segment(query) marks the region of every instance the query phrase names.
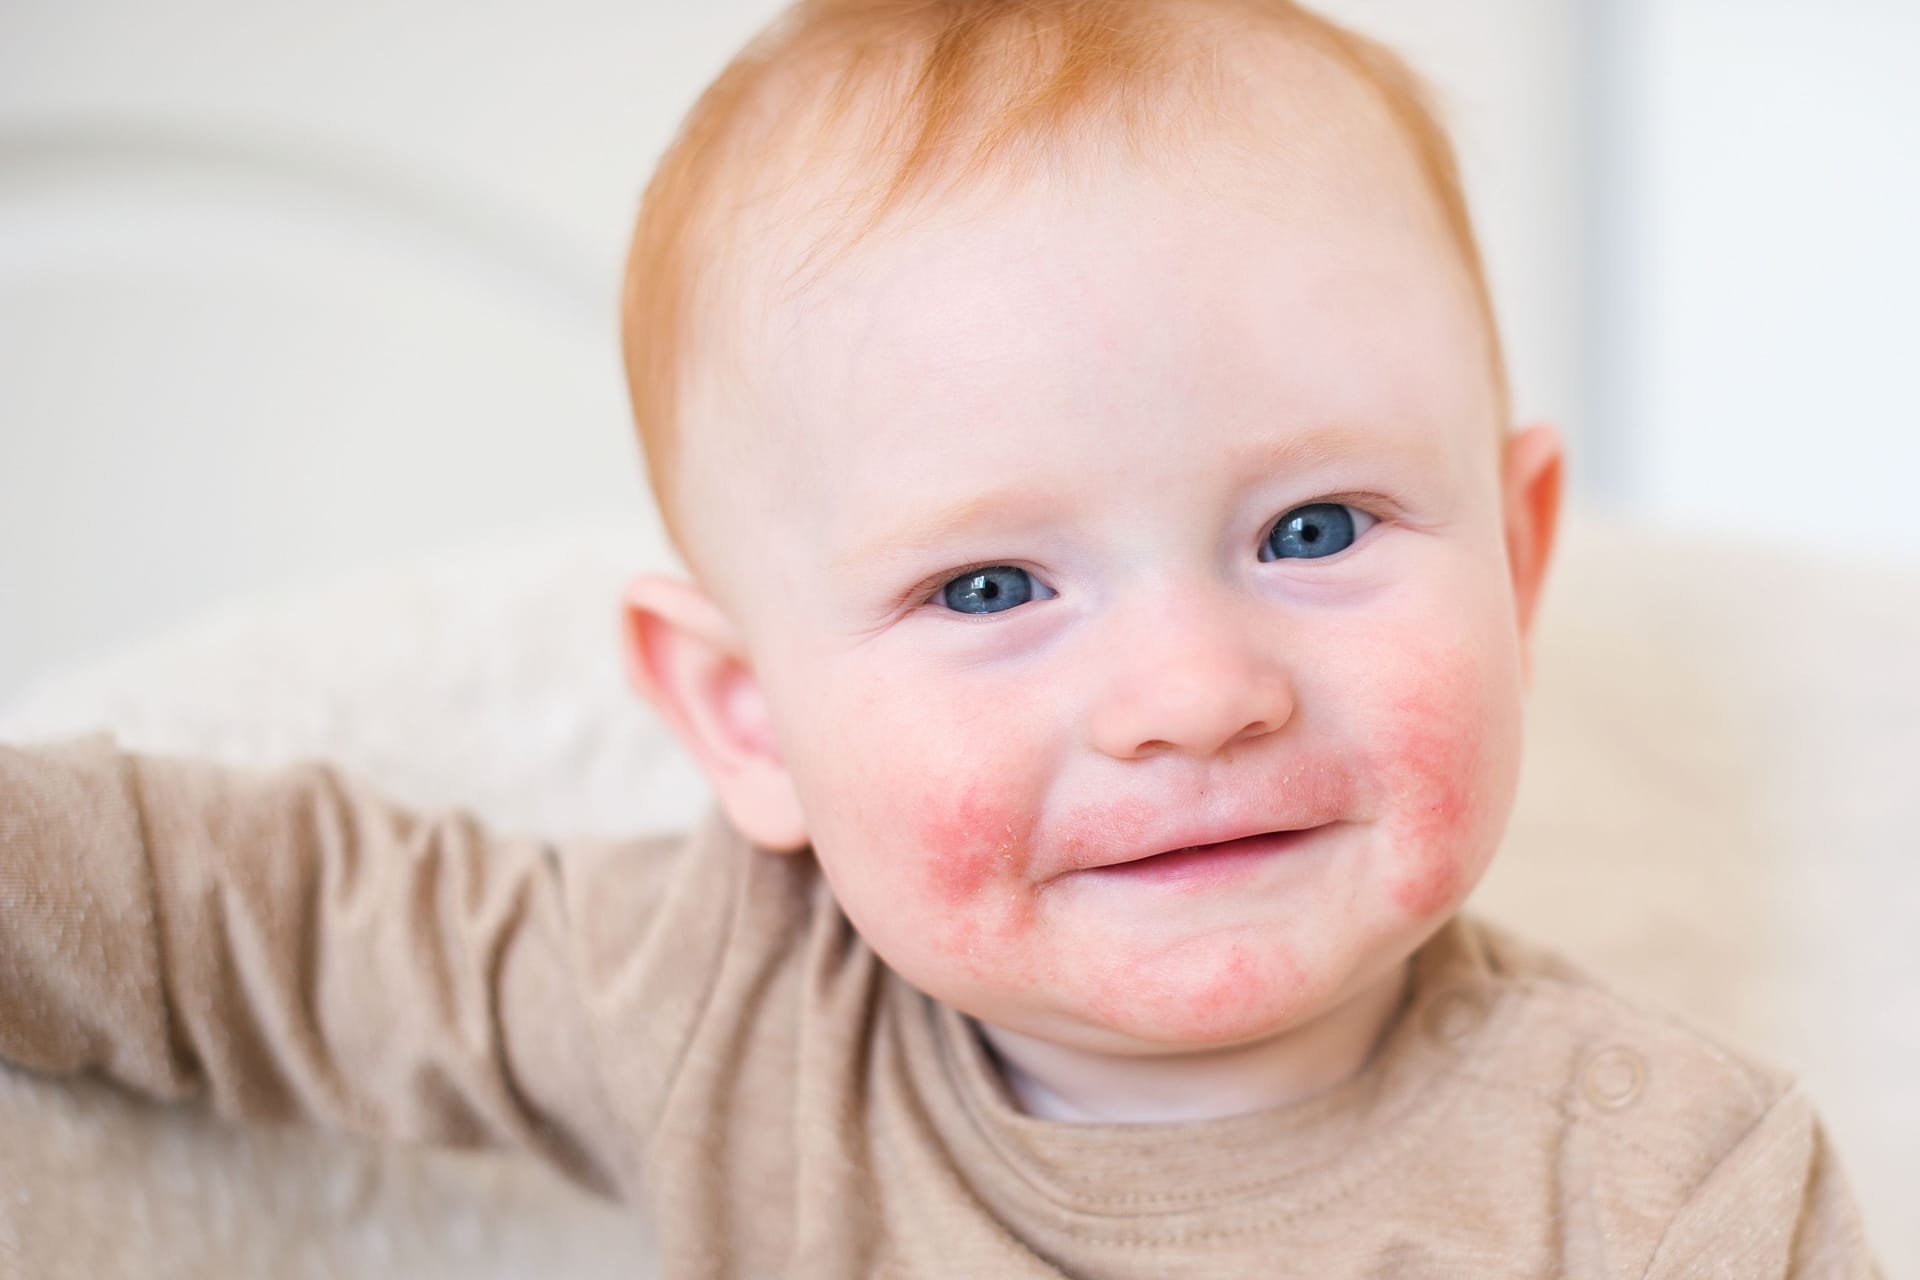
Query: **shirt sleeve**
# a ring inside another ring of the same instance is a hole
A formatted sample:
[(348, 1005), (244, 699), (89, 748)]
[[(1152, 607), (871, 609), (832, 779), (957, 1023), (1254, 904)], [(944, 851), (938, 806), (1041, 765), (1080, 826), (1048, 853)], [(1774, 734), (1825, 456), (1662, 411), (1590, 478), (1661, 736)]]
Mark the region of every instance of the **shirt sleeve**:
[[(691, 1026), (707, 956), (656, 934), (662, 899), (672, 896), (673, 841), (569, 845), (494, 837), (463, 813), (427, 819), (404, 811), (340, 771), (315, 763), (255, 774), (195, 761), (125, 754), (102, 735), (30, 749), (0, 748), (0, 1056), (40, 1073), (96, 1072), (158, 1099), (204, 1095), (220, 1113), (246, 1120), (299, 1120), (394, 1139), (530, 1148), (586, 1184), (612, 1193), (628, 1181), (633, 1116), (608, 1106), (603, 1022), (624, 1017), (621, 977), (639, 963), (650, 976), (634, 994), (664, 1003), (654, 1052), (626, 1056), (671, 1060), (669, 1042)], [(647, 1070), (628, 1073), (638, 1104), (646, 1105)], [(659, 974), (679, 969), (688, 978), (669, 990)]]
[(1739, 1143), (1703, 1178), (1670, 1224), (1646, 1272), (1647, 1280), (1718, 1277), (1745, 1280), (1780, 1277), (1795, 1280), (1876, 1280), (1881, 1274), (1867, 1243), (1857, 1205), (1818, 1118), (1803, 1093), (1792, 1089), (1775, 1102)]

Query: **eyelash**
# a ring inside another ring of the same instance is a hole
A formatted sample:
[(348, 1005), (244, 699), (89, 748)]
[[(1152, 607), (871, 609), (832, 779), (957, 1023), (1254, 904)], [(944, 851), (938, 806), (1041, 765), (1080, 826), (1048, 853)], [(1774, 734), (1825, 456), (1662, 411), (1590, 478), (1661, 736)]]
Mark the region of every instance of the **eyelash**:
[[(1324, 504), (1348, 506), (1372, 518), (1375, 524), (1383, 524), (1397, 518), (1400, 512), (1398, 505), (1383, 495), (1372, 493), (1344, 493), (1317, 497), (1288, 507), (1263, 524), (1255, 550), (1257, 556), (1282, 519), (1303, 507)], [(932, 605), (948, 583), (990, 568), (1019, 568), (1034, 572), (1016, 561), (1003, 558), (983, 560), (940, 571), (917, 584), (901, 597), (902, 608)], [(950, 610), (941, 611), (954, 617), (991, 619), (1002, 615), (996, 613), (968, 614)], [(1326, 559), (1340, 559), (1348, 553), (1344, 550)], [(1355, 546), (1371, 530), (1356, 535)]]
[[(906, 605), (932, 605), (946, 585), (956, 579), (969, 576), (990, 568), (1027, 568), (1023, 565), (1003, 558), (985, 560), (942, 571), (926, 579), (903, 595), (902, 603)], [(991, 614), (969, 615), (950, 610), (942, 610), (958, 617), (992, 617), (998, 615)]]

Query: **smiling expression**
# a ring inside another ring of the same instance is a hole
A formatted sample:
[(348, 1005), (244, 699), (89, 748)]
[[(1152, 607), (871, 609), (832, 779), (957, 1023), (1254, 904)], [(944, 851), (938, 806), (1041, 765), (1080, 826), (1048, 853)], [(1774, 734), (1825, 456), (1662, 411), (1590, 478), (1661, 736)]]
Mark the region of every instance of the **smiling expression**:
[(1456, 908), (1484, 869), (1504, 828), (1517, 772), (1522, 684), (1519, 629), (1504, 542), (1500, 432), (1488, 347), (1467, 275), (1410, 166), (1376, 138), (1381, 163), (1355, 164), (1351, 133), (1296, 144), (1284, 175), (1254, 181), (1227, 154), (1194, 156), (1185, 175), (1114, 170), (1083, 182), (950, 204), (935, 217), (875, 239), (802, 290), (767, 303), (748, 355), (755, 444), (704, 452), (734, 499), (706, 541), (729, 548), (709, 571), (739, 624), (822, 870), (860, 934), (904, 978), (988, 1024), (1078, 1047), (1131, 1053), (1244, 1042), (1301, 1024), (1391, 971)]

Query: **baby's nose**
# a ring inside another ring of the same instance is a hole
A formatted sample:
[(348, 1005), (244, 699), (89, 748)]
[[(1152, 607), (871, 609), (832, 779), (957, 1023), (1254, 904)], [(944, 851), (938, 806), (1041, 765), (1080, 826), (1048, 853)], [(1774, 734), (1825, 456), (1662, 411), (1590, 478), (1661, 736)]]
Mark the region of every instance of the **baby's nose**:
[(1090, 721), (1094, 747), (1117, 758), (1135, 758), (1164, 751), (1206, 755), (1280, 729), (1292, 716), (1295, 697), (1273, 634), (1258, 625), (1252, 609), (1217, 600), (1193, 601), (1115, 631)]

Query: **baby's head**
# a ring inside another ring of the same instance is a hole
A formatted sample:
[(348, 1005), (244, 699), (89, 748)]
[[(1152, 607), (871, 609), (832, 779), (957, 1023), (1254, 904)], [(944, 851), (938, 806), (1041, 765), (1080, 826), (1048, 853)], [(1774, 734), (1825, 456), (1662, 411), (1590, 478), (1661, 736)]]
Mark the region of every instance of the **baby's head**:
[(630, 598), (634, 674), (697, 755), (735, 825), (768, 849), (812, 849), (842, 908), (878, 954), (921, 989), (1009, 1034), (1083, 1051), (1144, 1054), (1248, 1043), (1309, 1022), (1388, 980), (1471, 890), (1501, 837), (1515, 789), (1526, 634), (1559, 498), (1559, 447), (1546, 428), (1509, 433), (1499, 346), (1446, 142), (1392, 55), (1277, 0), (836, 0), (805, 5), (742, 56), (703, 98), (648, 192), (627, 289), (628, 367), (657, 495), (697, 583), (644, 579)]

